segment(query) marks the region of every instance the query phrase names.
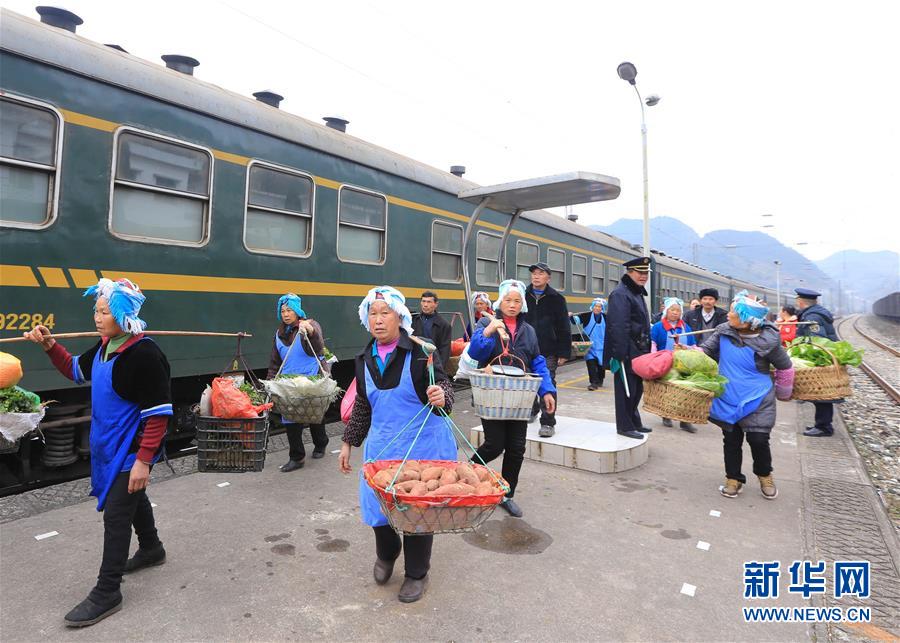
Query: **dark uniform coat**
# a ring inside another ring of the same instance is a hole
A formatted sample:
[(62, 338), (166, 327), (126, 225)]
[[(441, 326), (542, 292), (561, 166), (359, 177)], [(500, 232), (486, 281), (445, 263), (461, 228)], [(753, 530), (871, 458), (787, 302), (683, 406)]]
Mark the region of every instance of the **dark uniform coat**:
[[(817, 322), (820, 328), (816, 333), (811, 330), (810, 326), (797, 325), (797, 337), (812, 336), (821, 336), (834, 341), (838, 340), (833, 324), (834, 319), (830, 311), (816, 303), (798, 312), (798, 322)], [(833, 416), (834, 410), (833, 403), (844, 401), (840, 400), (814, 402), (815, 412), (814, 427), (829, 433), (833, 433)]]

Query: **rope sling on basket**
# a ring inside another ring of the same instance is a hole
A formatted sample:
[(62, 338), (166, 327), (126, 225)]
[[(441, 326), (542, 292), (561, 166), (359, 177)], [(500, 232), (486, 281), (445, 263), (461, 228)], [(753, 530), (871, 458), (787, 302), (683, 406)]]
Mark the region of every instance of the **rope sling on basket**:
[[(392, 528), (401, 533), (414, 535), (470, 532), (476, 529), (487, 520), (509, 490), (509, 485), (481, 459), (475, 448), (442, 408), (437, 409), (449, 430), (454, 431), (470, 449), (474, 457), (481, 461), (481, 465), (445, 460), (430, 460), (410, 461), (409, 457), (427, 422), (436, 407), (428, 403), (422, 407), (374, 457), (367, 460), (361, 472), (367, 484), (373, 491)], [(491, 489), (489, 493), (461, 495), (439, 495), (428, 492), (422, 494), (420, 485), (414, 494), (412, 486), (406, 484), (430, 469), (433, 474), (438, 467), (452, 473), (443, 475), (456, 476), (459, 469), (468, 474), (468, 469), (483, 483), (488, 483), (481, 490)], [(417, 431), (402, 460), (377, 460), (380, 456), (403, 434), (417, 423), (421, 416)], [(433, 345), (419, 341), (428, 357), (429, 384), (434, 386)]]
[[(264, 410), (259, 417), (241, 418), (227, 418), (199, 415), (197, 419), (197, 452), (198, 472), (258, 472), (264, 469), (269, 424), (268, 411)], [(241, 350), (241, 336), (239, 336), (236, 353), (226, 370), (220, 374), (220, 378), (233, 378), (237, 374), (245, 378), (256, 391), (264, 393), (261, 383), (246, 363)]]
[[(273, 403), (273, 410), (281, 415), (287, 420), (301, 424), (321, 424), (330, 405), (341, 392), (336, 383), (325, 370), (314, 350), (306, 332), (301, 327), (298, 331), (299, 336), (292, 342), (273, 380), (263, 380), (262, 385), (270, 396)], [(318, 366), (321, 376), (316, 378), (305, 376), (278, 379), (294, 347), (301, 341), (305, 341)]]
[[(500, 339), (502, 348), (502, 352), (488, 363), (494, 372), (490, 374), (482, 372), (474, 373), (469, 376), (476, 415), (488, 419), (506, 419), (510, 420), (530, 418), (533, 402), (543, 380), (540, 376), (529, 374), (523, 360), (509, 351), (509, 345), (501, 333)], [(503, 365), (502, 358), (518, 361), (522, 366), (522, 374), (517, 376), (503, 374), (504, 371), (509, 372), (509, 368)], [(494, 363), (500, 359), (500, 367), (493, 367)]]
[(708, 422), (710, 410), (715, 394), (711, 391), (695, 388), (691, 388), (659, 380), (644, 380), (643, 410), (665, 418), (696, 424), (704, 424)]
[(830, 355), (833, 365), (794, 369), (794, 381), (791, 399), (809, 401), (837, 400), (851, 396), (852, 392), (850, 386), (849, 375), (845, 365), (841, 365), (832, 351), (823, 346), (817, 346)]
[(572, 353), (578, 357), (584, 357), (590, 350), (592, 346), (592, 342), (585, 333), (580, 317), (576, 315), (574, 317), (577, 330), (581, 339), (572, 342)]

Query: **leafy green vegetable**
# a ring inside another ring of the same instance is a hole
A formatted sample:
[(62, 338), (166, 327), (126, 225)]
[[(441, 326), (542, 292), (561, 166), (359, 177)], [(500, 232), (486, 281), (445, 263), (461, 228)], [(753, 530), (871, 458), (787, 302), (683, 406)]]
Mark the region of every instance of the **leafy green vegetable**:
[(35, 413), (40, 411), (41, 401), (37, 395), (18, 386), (9, 387), (0, 390), (0, 412), (17, 413)]
[(724, 392), (728, 379), (720, 375), (708, 375), (701, 373), (695, 373), (685, 378), (675, 380), (671, 382), (676, 385), (692, 388), (696, 388), (713, 392), (716, 398), (721, 396)]
[(305, 378), (311, 381), (315, 381), (320, 379), (323, 377), (320, 375), (315, 375), (293, 374), (280, 374), (274, 379), (278, 380), (283, 379), (288, 379)]
[(677, 380), (682, 378), (681, 374), (674, 368), (670, 368), (670, 369), (659, 381), (670, 381)]
[(698, 373), (714, 376), (718, 374), (718, 363), (703, 352), (699, 350), (684, 349), (684, 350), (674, 350), (673, 368), (683, 375), (690, 375)]
[(815, 366), (830, 366), (833, 362), (831, 357), (832, 353), (839, 364), (859, 367), (862, 362), (863, 350), (854, 348), (849, 342), (843, 341), (835, 342), (823, 337), (800, 337), (792, 341), (788, 347), (788, 353), (792, 358), (796, 357), (810, 362)]
[(250, 382), (245, 382), (238, 387), (238, 388), (249, 396), (252, 404), (257, 406), (266, 403), (266, 397), (264, 392), (256, 389)]
[(808, 368), (816, 366), (816, 364), (808, 360), (798, 357), (791, 356), (791, 360), (793, 365), (795, 369), (800, 368)]

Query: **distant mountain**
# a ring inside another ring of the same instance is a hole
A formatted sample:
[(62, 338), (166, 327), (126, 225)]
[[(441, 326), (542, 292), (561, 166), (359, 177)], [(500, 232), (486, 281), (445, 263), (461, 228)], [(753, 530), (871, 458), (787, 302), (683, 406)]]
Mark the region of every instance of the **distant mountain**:
[(860, 298), (870, 306), (874, 301), (885, 295), (900, 289), (900, 254), (891, 251), (865, 252), (854, 250), (846, 250), (834, 254), (818, 262), (818, 266), (840, 284), (842, 290), (851, 291), (854, 298)]

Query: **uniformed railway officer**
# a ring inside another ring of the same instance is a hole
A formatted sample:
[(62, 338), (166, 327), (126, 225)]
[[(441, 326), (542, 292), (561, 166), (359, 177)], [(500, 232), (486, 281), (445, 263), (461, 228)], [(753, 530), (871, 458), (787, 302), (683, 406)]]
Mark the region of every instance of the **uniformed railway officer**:
[[(636, 376), (631, 367), (631, 360), (650, 351), (649, 316), (644, 297), (648, 295), (644, 287), (650, 276), (650, 257), (640, 257), (628, 261), (623, 264), (627, 271), (619, 284), (609, 296), (604, 351), (604, 364), (613, 372), (617, 433), (635, 439), (643, 439), (642, 434), (652, 430), (643, 426), (638, 410), (643, 391), (643, 383), (640, 377)], [(627, 389), (623, 380), (627, 378)]]
[[(814, 322), (818, 324), (818, 331), (814, 332), (809, 325), (797, 325), (797, 337), (810, 336), (821, 336), (834, 341), (838, 340), (833, 324), (834, 319), (832, 313), (822, 306), (818, 304), (817, 300), (821, 293), (813, 290), (798, 287), (795, 291), (799, 322)], [(815, 409), (815, 419), (814, 426), (805, 428), (804, 435), (811, 437), (833, 436), (833, 426), (834, 402), (840, 402), (841, 400), (813, 402)]]

